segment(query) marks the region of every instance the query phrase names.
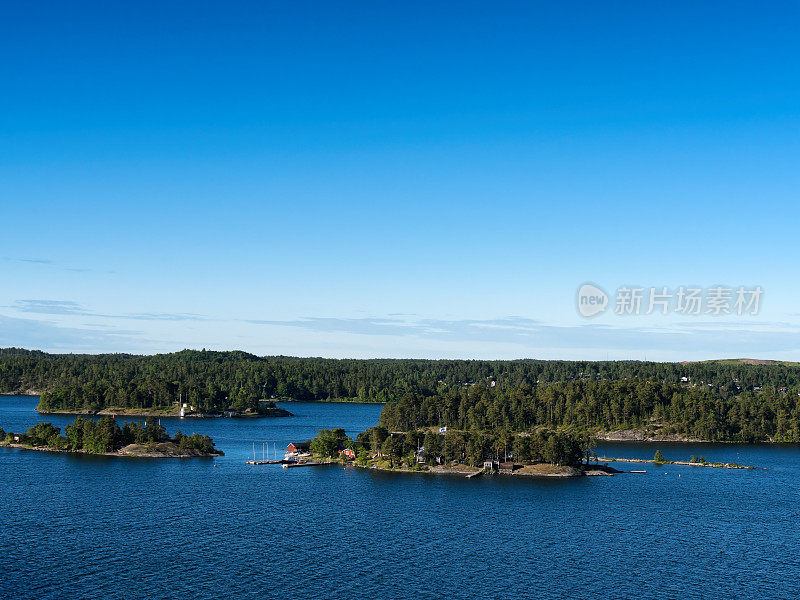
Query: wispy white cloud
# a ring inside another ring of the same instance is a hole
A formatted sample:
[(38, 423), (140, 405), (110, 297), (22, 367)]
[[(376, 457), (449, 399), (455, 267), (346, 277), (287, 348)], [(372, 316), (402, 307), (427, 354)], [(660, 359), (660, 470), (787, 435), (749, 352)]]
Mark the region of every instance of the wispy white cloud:
[(0, 346), (5, 347), (9, 346), (42, 349), (95, 352), (100, 351), (128, 351), (149, 348), (149, 341), (142, 337), (141, 331), (118, 329), (103, 330), (86, 327), (66, 327), (44, 320), (16, 318), (0, 315)]
[(69, 315), (121, 319), (156, 321), (200, 321), (209, 320), (205, 316), (192, 313), (140, 313), (106, 314), (91, 311), (75, 301), (60, 300), (26, 299), (17, 301), (8, 308), (24, 313), (33, 313), (51, 315)]
[[(320, 354), (343, 357), (355, 355), (506, 358), (534, 357), (591, 359), (609, 356), (680, 360), (737, 356), (770, 358), (800, 353), (800, 327), (781, 323), (737, 323), (725, 321), (685, 321), (664, 325), (639, 323), (625, 326), (593, 322), (557, 325), (522, 316), (511, 316), (488, 319), (438, 319), (407, 315), (359, 317), (311, 317), (281, 320), (272, 319), (224, 320), (193, 313), (148, 312), (117, 314), (98, 313), (74, 300), (26, 299), (12, 303), (13, 313), (1, 316), (0, 345), (87, 351), (127, 351), (147, 349), (162, 351), (193, 345), (223, 348), (234, 347), (254, 352), (268, 348), (270, 353)], [(126, 328), (135, 321), (142, 331)]]
[(80, 273), (93, 273), (112, 274), (116, 272), (112, 270), (100, 270), (83, 267), (77, 267), (54, 260), (48, 259), (21, 257), (14, 257), (4, 256), (3, 260), (11, 262), (39, 265), (66, 271)]
[(119, 318), (138, 320), (163, 321), (206, 321), (211, 319), (203, 315), (191, 313), (132, 313), (130, 314), (126, 314), (118, 315)]
[(54, 261), (45, 259), (41, 259), (21, 258), (15, 259), (6, 257), (5, 256), (6, 260), (11, 260), (19, 262), (24, 262), (37, 264), (41, 264), (50, 265), (54, 264)]
[(693, 352), (706, 351), (710, 356), (720, 354), (720, 349), (745, 355), (760, 355), (800, 349), (800, 329), (757, 325), (735, 327), (732, 323), (703, 323), (701, 327), (690, 328), (687, 324), (670, 327), (622, 327), (593, 323), (574, 325), (549, 325), (529, 318), (512, 316), (489, 320), (471, 319), (461, 320), (374, 318), (332, 318), (312, 317), (282, 321), (250, 320), (251, 324), (299, 328), (321, 333), (338, 333), (383, 336), (412, 337), (440, 342), (459, 342), (503, 344), (513, 344), (532, 351), (539, 349), (566, 349), (623, 350), (628, 352), (661, 350)]
[(87, 311), (79, 304), (73, 301), (44, 300), (30, 299), (16, 301), (12, 308), (21, 312), (54, 315), (73, 315), (96, 316)]

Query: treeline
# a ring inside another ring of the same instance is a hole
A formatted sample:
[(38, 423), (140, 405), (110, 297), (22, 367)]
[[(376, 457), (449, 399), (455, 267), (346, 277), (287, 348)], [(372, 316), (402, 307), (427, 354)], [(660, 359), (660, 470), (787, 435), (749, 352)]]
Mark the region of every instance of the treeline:
[(432, 426), (445, 426), (460, 430), (528, 432), (538, 427), (601, 431), (628, 429), (646, 429), (658, 434), (678, 434), (713, 441), (735, 441), (746, 442), (767, 441), (800, 442), (800, 398), (797, 394), (772, 388), (756, 393), (749, 391), (733, 395), (724, 395), (707, 386), (692, 387), (684, 384), (637, 380), (607, 381), (586, 381), (578, 380), (534, 386), (524, 385), (514, 388), (478, 386), (431, 395), (408, 393), (398, 400), (384, 405), (379, 424), (390, 430), (403, 431)]
[(116, 451), (130, 444), (146, 444), (172, 442), (184, 451), (198, 451), (205, 454), (212, 454), (216, 452), (213, 440), (208, 436), (198, 434), (186, 435), (178, 431), (174, 437), (170, 437), (164, 427), (152, 419), (148, 419), (144, 425), (139, 422), (126, 422), (121, 428), (112, 417), (104, 417), (97, 421), (79, 417), (71, 424), (66, 426), (62, 436), (60, 428), (46, 422), (35, 425), (22, 434), (7, 433), (0, 427), (0, 439), (9, 445), (14, 443), (63, 451), (81, 451), (98, 454)]
[(560, 431), (543, 428), (521, 434), (508, 431), (461, 431), (449, 430), (442, 434), (431, 430), (411, 430), (404, 433), (391, 432), (383, 426), (376, 426), (358, 434), (355, 439), (349, 438), (343, 429), (322, 429), (311, 443), (311, 452), (322, 457), (337, 458), (344, 449), (353, 449), (358, 463), (365, 464), (378, 455), (392, 467), (413, 467), (420, 464), (427, 465), (456, 462), (480, 467), (486, 459), (502, 461), (511, 459), (515, 462), (530, 463), (547, 463), (559, 465), (579, 465), (585, 458), (588, 462), (590, 447), (590, 436), (584, 433)]
[(413, 393), (423, 396), (441, 396), (472, 387), (505, 390), (535, 388), (557, 382), (591, 382), (643, 380), (708, 388), (714, 395), (727, 401), (748, 392), (779, 392), (782, 388), (795, 397), (800, 388), (800, 366), (781, 364), (752, 365), (737, 361), (715, 361), (703, 363), (663, 363), (628, 361), (544, 361), (534, 360), (496, 361), (381, 359), (370, 360), (275, 357), (259, 357), (242, 352), (185, 351), (151, 356), (118, 354), (94, 355), (59, 355), (11, 348), (0, 350), (0, 392), (41, 391), (44, 410), (99, 410), (106, 407), (149, 408), (169, 406), (180, 399), (208, 413), (228, 408), (257, 410), (259, 399), (282, 398), (309, 401), (340, 400), (391, 402)]

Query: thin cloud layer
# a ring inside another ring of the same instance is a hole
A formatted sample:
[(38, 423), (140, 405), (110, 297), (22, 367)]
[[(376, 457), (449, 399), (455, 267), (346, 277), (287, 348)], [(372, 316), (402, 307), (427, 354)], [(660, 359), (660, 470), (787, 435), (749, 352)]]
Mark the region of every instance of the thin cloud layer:
[(759, 326), (734, 328), (729, 322), (720, 328), (704, 322), (700, 327), (692, 328), (687, 324), (669, 328), (643, 327), (618, 327), (602, 324), (584, 324), (573, 326), (553, 326), (525, 317), (510, 317), (486, 320), (445, 320), (431, 319), (407, 320), (384, 318), (309, 318), (281, 321), (247, 321), (254, 324), (298, 328), (321, 333), (341, 333), (361, 335), (412, 337), (440, 342), (480, 342), (496, 344), (513, 344), (532, 351), (539, 349), (599, 349), (636, 351), (657, 349), (693, 352), (707, 350), (710, 357), (719, 353), (718, 348), (723, 347), (729, 352), (756, 354), (781, 352), (800, 348), (800, 330)]
[(37, 299), (17, 300), (12, 308), (21, 312), (54, 315), (73, 315), (94, 316), (79, 304), (73, 301), (43, 300)]
[[(488, 319), (437, 319), (406, 315), (355, 318), (313, 317), (282, 320), (222, 320), (192, 313), (143, 313), (109, 314), (96, 313), (73, 300), (26, 299), (17, 301), (11, 306), (19, 315), (3, 316), (0, 345), (59, 348), (98, 352), (151, 348), (157, 351), (166, 351), (178, 344), (185, 344), (186, 327), (167, 328), (167, 323), (196, 323), (189, 334), (195, 343), (223, 348), (234, 347), (258, 353), (266, 348), (294, 347), (302, 354), (301, 346), (325, 349), (325, 355), (343, 357), (369, 353), (387, 355), (386, 347), (393, 349), (397, 356), (464, 357), (543, 357), (564, 356), (595, 358), (606, 356), (667, 357), (774, 356), (800, 350), (800, 328), (784, 323), (745, 323), (698, 321), (685, 321), (659, 326), (620, 326), (601, 323), (581, 323), (573, 325), (550, 325), (531, 318), (516, 316)], [(132, 321), (140, 322), (144, 332), (130, 330), (124, 326)], [(53, 316), (53, 322), (34, 317)], [(182, 338), (151, 341), (166, 336)]]
[(49, 348), (72, 352), (76, 351), (95, 352), (124, 351), (129, 352), (134, 349), (149, 348), (148, 340), (143, 339), (139, 331), (119, 329), (100, 330), (86, 327), (65, 327), (46, 321), (30, 319), (21, 319), (0, 315), (0, 347)]
[(209, 320), (205, 316), (192, 313), (142, 313), (108, 314), (93, 312), (78, 303), (73, 301), (57, 300), (28, 299), (26, 300), (18, 300), (10, 307), (22, 313), (33, 313), (51, 315), (69, 315), (93, 317), (154, 321), (200, 321)]
[(9, 262), (22, 263), (44, 266), (65, 271), (79, 273), (91, 273), (112, 274), (116, 272), (112, 270), (99, 270), (90, 268), (69, 266), (57, 261), (49, 259), (32, 258), (24, 257), (12, 257), (6, 256), (2, 259)]

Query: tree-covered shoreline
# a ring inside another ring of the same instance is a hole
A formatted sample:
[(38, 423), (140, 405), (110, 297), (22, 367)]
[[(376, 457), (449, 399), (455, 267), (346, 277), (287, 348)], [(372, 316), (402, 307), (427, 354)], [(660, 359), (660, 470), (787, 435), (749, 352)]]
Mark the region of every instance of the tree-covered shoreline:
[(177, 456), (211, 456), (223, 454), (215, 446), (210, 436), (197, 434), (187, 435), (178, 430), (174, 436), (170, 436), (162, 425), (155, 420), (149, 418), (144, 424), (135, 421), (127, 422), (121, 427), (112, 417), (104, 417), (97, 421), (78, 417), (74, 422), (66, 426), (62, 435), (62, 429), (47, 422), (42, 422), (30, 428), (24, 433), (6, 432), (0, 427), (0, 445), (65, 452), (75, 452), (93, 454), (145, 455), (150, 454), (159, 454)]
[(633, 429), (665, 436), (674, 435), (706, 441), (735, 442), (800, 442), (800, 397), (785, 391), (744, 392), (734, 396), (723, 396), (708, 388), (644, 380), (574, 381), (506, 389), (481, 386), (429, 396), (408, 394), (396, 402), (387, 403), (381, 413), (380, 424), (392, 430), (404, 430), (433, 426), (446, 426), (462, 430), (527, 432), (537, 427), (585, 431), (596, 433)]
[(59, 355), (19, 349), (0, 349), (0, 392), (41, 390), (40, 409), (47, 412), (98, 411), (114, 407), (138, 410), (162, 410), (185, 402), (201, 413), (220, 413), (225, 410), (254, 411), (266, 400), (334, 401), (353, 400), (387, 403), (381, 417), (383, 426), (405, 430), (428, 426), (445, 426), (466, 431), (508, 430), (519, 433), (543, 427), (555, 430), (577, 428), (598, 432), (631, 429), (717, 441), (767, 441), (800, 442), (800, 365), (789, 363), (752, 364), (747, 361), (728, 360), (693, 363), (664, 363), (629, 361), (563, 361), (517, 360), (511, 361), (260, 357), (242, 352), (193, 351), (147, 356), (120, 354), (92, 355)]
[(588, 465), (592, 444), (592, 438), (584, 433), (538, 428), (530, 432), (517, 433), (506, 431), (475, 430), (471, 431), (455, 430), (439, 431), (434, 428), (414, 429), (403, 432), (396, 432), (379, 425), (358, 434), (355, 438), (349, 438), (342, 428), (320, 430), (311, 442), (310, 451), (320, 458), (338, 458), (345, 449), (353, 450), (355, 463), (364, 466), (371, 462), (385, 465), (389, 468), (406, 468), (415, 469), (425, 466), (453, 463), (479, 467), (487, 460), (501, 462), (511, 460), (518, 463), (543, 463), (561, 466), (579, 466), (585, 461)]

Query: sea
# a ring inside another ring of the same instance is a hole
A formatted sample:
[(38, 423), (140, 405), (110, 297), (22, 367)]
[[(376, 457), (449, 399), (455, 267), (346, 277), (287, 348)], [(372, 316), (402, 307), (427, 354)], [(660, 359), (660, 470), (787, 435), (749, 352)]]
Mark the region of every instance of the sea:
[[(680, 444), (602, 444), (599, 455), (651, 459), (658, 448), (667, 459), (684, 460), (693, 454), (711, 460), (753, 465), (757, 470), (738, 470), (615, 462), (610, 465), (625, 471), (645, 469), (646, 473), (565, 479), (385, 473), (335, 466), (283, 469), (276, 465), (248, 466), (246, 460), (281, 455), (289, 442), (311, 439), (320, 428), (343, 427), (351, 436), (377, 423), (381, 405), (338, 403), (284, 403), (293, 417), (258, 419), (161, 419), (169, 432), (209, 434), (226, 455), (215, 459), (131, 459), (0, 449), (0, 598), (33, 599), (349, 599), (531, 598), (620, 599), (786, 599), (800, 596), (800, 447), (792, 445)], [(0, 428), (18, 433), (43, 420), (63, 428), (72, 418), (36, 414), (37, 397), (0, 396)]]

